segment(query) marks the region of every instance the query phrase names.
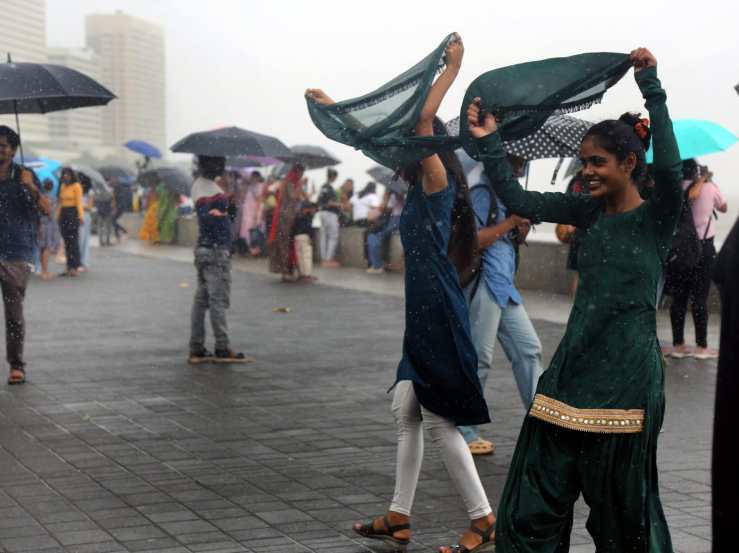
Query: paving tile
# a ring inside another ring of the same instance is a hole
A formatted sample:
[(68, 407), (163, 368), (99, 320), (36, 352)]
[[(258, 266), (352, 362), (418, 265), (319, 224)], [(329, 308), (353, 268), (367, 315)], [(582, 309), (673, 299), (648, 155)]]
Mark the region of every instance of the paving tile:
[[(183, 254), (182, 261), (132, 256), (115, 249), (95, 250), (95, 270), (82, 285), (30, 282), (26, 316), (30, 331), (27, 347), (35, 378), (24, 387), (0, 393), (0, 417), (14, 423), (0, 427), (0, 552), (5, 553), (112, 553), (137, 551), (164, 553), (286, 553), (309, 551), (358, 553), (368, 544), (354, 538), (350, 523), (382, 513), (394, 488), (395, 431), (385, 384), (391, 384), (402, 344), (403, 308), (399, 293), (370, 293), (322, 285), (309, 288), (278, 286), (271, 277), (241, 271), (242, 261), (235, 259), (230, 329), (244, 349), (258, 353), (255, 365), (224, 367), (191, 367), (183, 362), (191, 291), (178, 287), (180, 282), (194, 282), (190, 251)], [(659, 449), (661, 495), (677, 553), (701, 553), (710, 549), (710, 445), (716, 364), (687, 361), (666, 366), (667, 411)], [(414, 542), (408, 551), (427, 551), (454, 540), (467, 524), (466, 514), (438, 454), (428, 447), (416, 500)], [(508, 362), (497, 348), (487, 391), (497, 420), (483, 431), (497, 446), (496, 456), (475, 460), (492, 504), (497, 504), (524, 414)], [(73, 344), (58, 340), (59, 320), (50, 320), (45, 306), (62, 298), (76, 308), (75, 328), (88, 338), (84, 356)], [(548, 362), (565, 328), (560, 324), (538, 320), (535, 308), (530, 311)], [(595, 550), (584, 526), (588, 506), (577, 503), (571, 551), (591, 553)], [(117, 314), (113, 320), (87, 299), (103, 293)], [(272, 314), (274, 305), (290, 305), (295, 313), (277, 317)]]

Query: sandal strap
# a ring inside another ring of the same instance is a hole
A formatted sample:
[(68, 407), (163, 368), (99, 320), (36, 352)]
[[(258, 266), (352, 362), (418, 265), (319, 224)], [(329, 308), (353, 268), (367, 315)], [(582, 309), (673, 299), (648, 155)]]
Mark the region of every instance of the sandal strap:
[(484, 530), (481, 529), (473, 525), (470, 526), (470, 530), (481, 536), (483, 540), (482, 543), (485, 543), (490, 541), (496, 525), (494, 522), (491, 526)]
[(395, 525), (391, 525), (388, 516), (384, 514), (383, 520), (388, 533), (391, 536), (397, 532), (402, 530), (406, 530), (411, 528), (410, 524), (406, 523)]

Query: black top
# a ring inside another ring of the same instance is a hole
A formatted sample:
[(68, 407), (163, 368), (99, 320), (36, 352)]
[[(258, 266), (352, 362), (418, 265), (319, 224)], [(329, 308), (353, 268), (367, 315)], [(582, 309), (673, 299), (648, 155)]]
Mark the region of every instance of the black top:
[(338, 214), (340, 213), (340, 209), (337, 207), (327, 205), (331, 202), (337, 202), (337, 195), (335, 190), (330, 183), (325, 183), (320, 190), (318, 200), (319, 209), (322, 211), (327, 211)]

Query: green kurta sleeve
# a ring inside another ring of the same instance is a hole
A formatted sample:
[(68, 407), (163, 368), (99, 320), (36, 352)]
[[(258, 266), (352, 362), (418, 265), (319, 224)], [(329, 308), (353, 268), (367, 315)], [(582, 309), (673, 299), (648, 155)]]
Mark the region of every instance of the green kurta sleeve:
[(681, 204), (683, 200), (682, 181), (682, 162), (666, 104), (666, 95), (657, 76), (656, 68), (647, 68), (636, 73), (635, 78), (645, 100), (645, 106), (649, 113), (651, 125), (654, 159), (655, 187), (648, 206), (649, 212), (654, 220), (658, 238), (665, 247), (669, 245), (680, 214)]
[(479, 159), (484, 165), (486, 173), (496, 192), (510, 212), (523, 216), (537, 223), (541, 221), (574, 225), (583, 228), (588, 226), (601, 203), (585, 195), (557, 193), (543, 193), (524, 190), (512, 173), (499, 133), (495, 132), (477, 141), (480, 154)]

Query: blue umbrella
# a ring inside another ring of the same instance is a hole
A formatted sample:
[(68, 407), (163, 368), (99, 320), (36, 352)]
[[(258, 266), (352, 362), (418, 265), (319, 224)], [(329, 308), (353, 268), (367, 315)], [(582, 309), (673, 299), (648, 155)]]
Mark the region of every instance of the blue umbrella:
[(26, 158), (25, 162), (25, 166), (33, 170), (41, 183), (48, 178), (53, 182), (52, 195), (56, 195), (58, 190), (59, 182), (57, 174), (56, 174), (62, 165), (58, 161), (45, 158), (34, 158), (30, 160)]
[(125, 147), (132, 151), (140, 154), (150, 158), (161, 159), (162, 155), (159, 149), (153, 145), (145, 141), (141, 140), (132, 140), (125, 143)]
[[(673, 121), (673, 127), (680, 153), (681, 159), (685, 160), (726, 150), (739, 140), (733, 133), (716, 123), (707, 120), (684, 119)], [(653, 154), (651, 146), (646, 157), (648, 164), (653, 162)]]

